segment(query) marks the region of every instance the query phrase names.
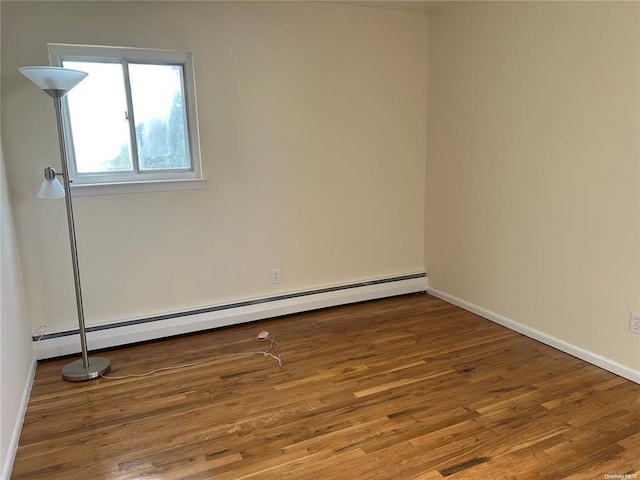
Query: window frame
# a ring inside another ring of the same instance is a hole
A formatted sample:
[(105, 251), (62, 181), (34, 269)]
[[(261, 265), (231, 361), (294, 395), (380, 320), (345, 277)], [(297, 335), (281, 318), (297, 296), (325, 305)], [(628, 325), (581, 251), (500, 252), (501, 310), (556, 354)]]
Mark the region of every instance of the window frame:
[[(204, 188), (205, 180), (202, 173), (196, 103), (196, 95), (192, 56), (190, 52), (129, 47), (119, 47), (49, 43), (48, 48), (50, 65), (62, 67), (64, 61), (92, 62), (121, 64), (126, 63), (166, 65), (181, 65), (183, 76), (183, 93), (186, 110), (187, 133), (191, 168), (151, 171), (141, 170), (130, 172), (78, 173), (76, 164), (67, 98), (63, 98), (62, 106), (63, 120), (68, 153), (69, 173), (75, 195), (101, 195), (115, 193), (130, 193)], [(130, 86), (127, 86), (128, 103), (131, 107)], [(139, 160), (132, 158), (135, 169)], [(125, 83), (130, 81), (123, 72)]]

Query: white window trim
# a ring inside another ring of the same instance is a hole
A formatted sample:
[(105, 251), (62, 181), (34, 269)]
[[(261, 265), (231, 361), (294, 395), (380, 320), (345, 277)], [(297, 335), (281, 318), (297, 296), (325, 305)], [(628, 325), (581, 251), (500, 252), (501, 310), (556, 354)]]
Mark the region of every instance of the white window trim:
[(156, 181), (125, 182), (113, 183), (73, 184), (71, 186), (74, 197), (91, 196), (153, 192), (162, 192), (180, 190), (188, 190), (201, 189), (205, 188), (206, 183), (206, 179), (202, 178), (200, 179), (166, 180)]
[[(124, 58), (132, 61), (161, 62), (177, 62), (184, 63), (184, 93), (187, 105), (188, 131), (192, 169), (185, 171), (139, 173), (133, 174), (108, 174), (76, 175), (75, 165), (70, 165), (71, 186), (74, 196), (100, 195), (198, 189), (205, 188), (206, 180), (202, 173), (197, 115), (195, 81), (193, 71), (192, 53), (188, 52), (128, 47), (96, 46), (49, 43), (48, 48), (50, 65), (55, 66), (62, 66), (64, 60), (84, 61), (101, 60), (105, 58)], [(66, 131), (70, 133), (69, 116), (64, 114)], [(63, 100), (63, 108), (68, 108)]]

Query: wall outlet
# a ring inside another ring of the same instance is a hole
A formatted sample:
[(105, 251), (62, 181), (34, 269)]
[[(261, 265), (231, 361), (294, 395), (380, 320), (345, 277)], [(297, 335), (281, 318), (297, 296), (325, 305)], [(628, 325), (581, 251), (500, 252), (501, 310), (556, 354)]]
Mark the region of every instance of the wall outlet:
[(637, 334), (640, 334), (640, 314), (633, 312), (631, 313), (630, 326), (630, 331)]
[(280, 269), (277, 268), (272, 270), (272, 282), (273, 284), (277, 284), (280, 283)]

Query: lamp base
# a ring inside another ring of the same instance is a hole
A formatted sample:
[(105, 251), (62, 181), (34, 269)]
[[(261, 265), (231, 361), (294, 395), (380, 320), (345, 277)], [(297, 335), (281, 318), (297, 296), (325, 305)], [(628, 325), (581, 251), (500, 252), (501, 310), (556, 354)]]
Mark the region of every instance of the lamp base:
[(108, 359), (100, 357), (88, 357), (88, 368), (84, 367), (83, 359), (77, 360), (65, 366), (62, 370), (62, 376), (64, 380), (76, 382), (94, 379), (109, 371), (111, 367), (110, 361)]

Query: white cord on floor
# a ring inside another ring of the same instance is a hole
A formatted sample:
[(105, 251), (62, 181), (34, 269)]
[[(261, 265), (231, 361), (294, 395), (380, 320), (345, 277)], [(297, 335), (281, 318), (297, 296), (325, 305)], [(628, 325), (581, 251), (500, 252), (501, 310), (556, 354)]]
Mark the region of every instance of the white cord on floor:
[(270, 357), (276, 360), (281, 368), (283, 364), (281, 355), (279, 351), (279, 344), (275, 340), (273, 336), (270, 336), (268, 332), (264, 331), (258, 335), (257, 340), (261, 341), (268, 340), (272, 343), (266, 351), (258, 351), (234, 353), (223, 355), (216, 357), (187, 363), (178, 365), (158, 368), (153, 370), (138, 374), (132, 374), (124, 376), (119, 376), (101, 375), (102, 378), (116, 380), (132, 378), (149, 376), (159, 372), (173, 370), (211, 363), (222, 359), (241, 356), (262, 355), (265, 357)]

